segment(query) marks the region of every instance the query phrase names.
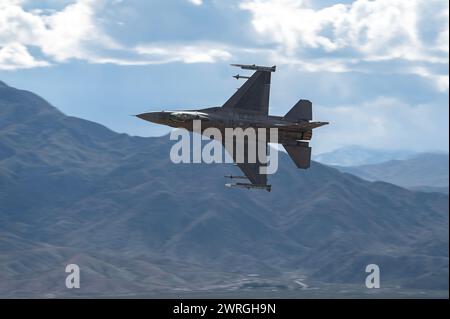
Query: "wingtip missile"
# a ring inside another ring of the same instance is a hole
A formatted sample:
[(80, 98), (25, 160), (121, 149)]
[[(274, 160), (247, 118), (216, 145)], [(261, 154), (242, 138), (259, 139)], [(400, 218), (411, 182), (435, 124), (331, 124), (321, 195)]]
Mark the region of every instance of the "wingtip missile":
[(251, 78), (247, 76), (243, 76), (238, 74), (232, 77), (236, 79), (238, 80), (241, 79), (247, 79)]
[(231, 66), (240, 67), (241, 69), (250, 70), (263, 71), (270, 72), (274, 72), (276, 71), (276, 67), (275, 65), (271, 67), (255, 65), (256, 64), (251, 65), (241, 64), (231, 64)]
[(235, 179), (247, 179), (247, 177), (243, 176), (227, 175), (223, 176), (226, 178)]

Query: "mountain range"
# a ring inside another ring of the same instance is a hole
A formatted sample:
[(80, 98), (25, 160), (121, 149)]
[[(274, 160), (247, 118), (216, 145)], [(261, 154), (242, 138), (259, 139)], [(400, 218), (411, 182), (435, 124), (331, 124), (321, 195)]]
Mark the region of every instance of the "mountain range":
[(417, 154), (417, 152), (405, 150), (387, 150), (370, 148), (357, 145), (349, 145), (336, 149), (332, 151), (318, 154), (313, 156), (313, 159), (323, 164), (343, 167), (376, 164), (394, 160), (402, 160), (409, 159)]
[(423, 153), (415, 155), (408, 159), (400, 160), (393, 160), (382, 163), (357, 166), (334, 166), (341, 171), (350, 173), (370, 181), (384, 181), (407, 188), (418, 190), (443, 192), (448, 194), (449, 178), (449, 158), (448, 154), (440, 153)]
[[(272, 192), (225, 188), (223, 175), (238, 173), (232, 164), (173, 164), (168, 156), (172, 143), (168, 137), (147, 138), (118, 134), (96, 123), (65, 115), (35, 94), (10, 87), (0, 81), (0, 297), (136, 296), (140, 297), (181, 296), (317, 297), (428, 296), (448, 297), (448, 195), (414, 191), (384, 182), (371, 182), (316, 162), (307, 170), (298, 170), (284, 153), (280, 153), (279, 171), (271, 177)], [(81, 272), (81, 289), (65, 289), (65, 266), (70, 263), (79, 264)], [(366, 265), (373, 263), (380, 266), (382, 289), (365, 289)]]

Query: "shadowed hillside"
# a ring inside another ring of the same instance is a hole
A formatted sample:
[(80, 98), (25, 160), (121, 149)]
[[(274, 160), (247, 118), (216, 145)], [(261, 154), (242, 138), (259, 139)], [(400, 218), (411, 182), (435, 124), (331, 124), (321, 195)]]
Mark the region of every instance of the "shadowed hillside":
[[(369, 182), (315, 162), (309, 170), (298, 170), (284, 153), (280, 153), (279, 171), (271, 177), (272, 192), (226, 188), (222, 177), (238, 169), (232, 165), (174, 164), (169, 159), (170, 142), (168, 137), (144, 138), (115, 133), (98, 124), (65, 115), (32, 93), (16, 89), (0, 84), (0, 296), (68, 296), (75, 294), (90, 296), (128, 295), (153, 296), (211, 292), (217, 294), (232, 292), (257, 296), (266, 293), (301, 297), (305, 292), (296, 281), (301, 281), (310, 287), (349, 286), (364, 291), (365, 265), (377, 263), (382, 271), (382, 285), (398, 291), (419, 289), (448, 291), (448, 196), (442, 194), (414, 192), (383, 182)], [(70, 291), (64, 287), (64, 268), (67, 263), (79, 263), (82, 273), (82, 290)]]

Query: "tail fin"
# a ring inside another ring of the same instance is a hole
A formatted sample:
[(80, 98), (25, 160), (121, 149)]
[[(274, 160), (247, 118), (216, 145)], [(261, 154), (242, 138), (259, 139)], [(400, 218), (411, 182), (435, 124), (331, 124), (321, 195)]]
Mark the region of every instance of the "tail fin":
[(299, 100), (284, 117), (284, 118), (292, 120), (312, 120), (312, 105), (311, 101), (307, 100)]
[(298, 168), (306, 169), (310, 167), (311, 155), (311, 148), (307, 142), (297, 142), (297, 144), (295, 145), (283, 144), (283, 145), (287, 152)]

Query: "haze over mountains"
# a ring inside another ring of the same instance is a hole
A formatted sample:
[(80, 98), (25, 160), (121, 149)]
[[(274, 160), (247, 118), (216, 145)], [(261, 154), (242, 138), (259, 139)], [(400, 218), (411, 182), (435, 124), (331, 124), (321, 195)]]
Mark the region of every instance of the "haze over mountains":
[(356, 145), (349, 146), (345, 146), (332, 151), (315, 155), (313, 159), (321, 163), (329, 165), (346, 167), (349, 166), (354, 166), (376, 164), (393, 160), (401, 160), (408, 159), (416, 155), (416, 152), (405, 150), (389, 150), (373, 149)]
[[(0, 296), (111, 296), (124, 295), (153, 296), (204, 293), (212, 296), (226, 293), (256, 296), (273, 295), (301, 297), (313, 291), (323, 291), (326, 296), (343, 296), (342, 287), (351, 287), (357, 296), (365, 295), (365, 265), (372, 263), (380, 265), (382, 276), (380, 295), (387, 293), (400, 294), (448, 296), (448, 195), (413, 191), (383, 182), (370, 182), (315, 162), (309, 170), (298, 170), (287, 156), (281, 152), (279, 171), (271, 178), (272, 193), (224, 188), (223, 175), (236, 172), (234, 165), (173, 164), (168, 157), (171, 144), (168, 137), (154, 138), (133, 137), (113, 132), (98, 124), (65, 115), (36, 95), (0, 83)], [(82, 272), (81, 289), (74, 291), (65, 288), (65, 265), (77, 262)]]
[(449, 158), (448, 154), (440, 153), (425, 153), (415, 155), (408, 159), (402, 160), (393, 160), (382, 163), (367, 165), (345, 167), (343, 166), (334, 166), (341, 171), (350, 173), (370, 181), (383, 181), (398, 185), (407, 188), (428, 191), (435, 191), (448, 193), (449, 181)]

